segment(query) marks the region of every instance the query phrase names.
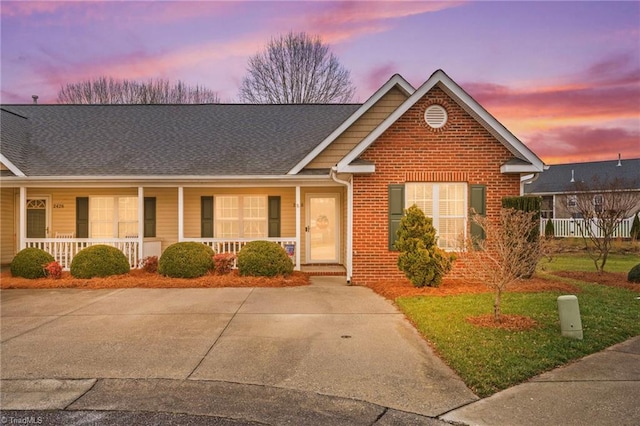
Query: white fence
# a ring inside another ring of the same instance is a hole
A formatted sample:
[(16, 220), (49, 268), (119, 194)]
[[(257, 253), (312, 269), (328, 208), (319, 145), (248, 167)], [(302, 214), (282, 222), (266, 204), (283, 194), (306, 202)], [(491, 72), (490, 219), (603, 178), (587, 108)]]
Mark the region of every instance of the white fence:
[(29, 238), (25, 240), (27, 249), (32, 247), (41, 249), (51, 254), (64, 270), (68, 270), (75, 255), (81, 250), (87, 247), (99, 244), (109, 245), (115, 247), (123, 252), (132, 268), (136, 268), (142, 255), (138, 240), (129, 238), (107, 239), (67, 238), (53, 238), (41, 239)]
[[(602, 231), (595, 220), (585, 221), (584, 219), (541, 219), (540, 228), (541, 235), (545, 235), (545, 229), (546, 225), (549, 220), (553, 222), (555, 237), (582, 237), (588, 235), (587, 226), (591, 227), (591, 231), (596, 238), (603, 238)], [(633, 220), (633, 217), (619, 221), (613, 236), (616, 238), (630, 238), (630, 233)]]

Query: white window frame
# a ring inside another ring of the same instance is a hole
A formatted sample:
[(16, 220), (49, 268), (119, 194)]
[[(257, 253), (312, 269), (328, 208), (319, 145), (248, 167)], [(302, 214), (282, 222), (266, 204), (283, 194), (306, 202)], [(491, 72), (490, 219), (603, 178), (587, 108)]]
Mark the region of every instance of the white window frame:
[(568, 195), (567, 198), (567, 207), (570, 208), (577, 208), (577, 195)]
[[(109, 195), (96, 195), (94, 196), (89, 196), (89, 236), (92, 238), (123, 238), (133, 236), (133, 234), (129, 235), (120, 236), (119, 233), (120, 224), (135, 224), (136, 230), (138, 229), (138, 212), (136, 211), (136, 220), (120, 220), (120, 213), (119, 202), (121, 198), (130, 198), (135, 199), (134, 205), (138, 208), (137, 196), (131, 195), (117, 195), (113, 196)], [(92, 214), (95, 208), (96, 199), (111, 199), (113, 204), (112, 205), (113, 212), (111, 221), (106, 220), (102, 221), (97, 221), (92, 219)], [(93, 228), (94, 224), (99, 222), (100, 223), (107, 223), (111, 222), (112, 226), (112, 231), (111, 236), (105, 237), (93, 237)], [(137, 230), (135, 235), (137, 238)]]
[[(268, 195), (245, 194), (241, 195), (237, 194), (221, 194), (219, 195), (214, 195), (214, 238), (232, 239), (237, 238), (268, 238)], [(260, 199), (264, 209), (264, 216), (256, 218), (246, 217), (244, 212), (245, 202), (252, 198)], [(231, 218), (224, 217), (220, 214), (221, 202), (226, 198), (237, 198), (237, 215)], [(264, 231), (263, 235), (254, 235), (246, 236), (245, 227), (249, 222), (256, 222), (263, 226)], [(222, 233), (218, 226), (225, 222), (230, 223), (235, 223), (237, 227), (237, 235), (228, 235), (228, 233)]]
[[(413, 192), (410, 187), (420, 185), (430, 185), (432, 193), (431, 204), (431, 214), (426, 213), (424, 214), (432, 218), (432, 222), (438, 236), (438, 246), (443, 249), (449, 251), (456, 251), (461, 250), (457, 242), (452, 246), (447, 246), (442, 243), (446, 242), (440, 236), (439, 228), (441, 218), (463, 219), (463, 238), (467, 239), (468, 217), (468, 184), (465, 182), (409, 182), (405, 184), (405, 204), (406, 208), (417, 203), (410, 198)], [(440, 214), (440, 187), (443, 185), (452, 185), (450, 184), (459, 185), (463, 188), (463, 215), (449, 215), (445, 216)]]

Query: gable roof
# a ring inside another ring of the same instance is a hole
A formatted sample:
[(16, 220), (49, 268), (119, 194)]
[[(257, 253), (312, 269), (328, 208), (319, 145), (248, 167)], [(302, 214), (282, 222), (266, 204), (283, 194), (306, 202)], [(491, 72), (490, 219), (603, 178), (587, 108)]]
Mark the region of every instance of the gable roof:
[(412, 94), (415, 90), (402, 76), (396, 74), (379, 89), (354, 113), (317, 146), (289, 171), (289, 174), (297, 174), (352, 125), (360, 118), (386, 94), (392, 89), (397, 87), (408, 96)]
[[(18, 164), (21, 171), (28, 176), (239, 176), (284, 175), (359, 108), (360, 104), (321, 104), (265, 105), (229, 104), (182, 105), (3, 105), (2, 151), (9, 164)], [(10, 121), (4, 122), (4, 113), (10, 116)], [(28, 123), (29, 132), (25, 131), (24, 121)], [(21, 116), (22, 122), (12, 117)]]
[[(584, 182), (589, 183), (596, 177), (605, 184), (613, 179), (619, 179), (628, 185), (627, 189), (633, 189), (640, 190), (640, 158), (620, 160), (561, 164), (548, 166), (548, 169), (535, 180), (524, 185), (524, 192), (528, 194), (550, 194), (570, 192), (575, 191), (575, 182)], [(608, 189), (606, 188), (593, 188), (596, 189)]]
[(345, 171), (350, 169), (350, 165), (381, 135), (406, 112), (433, 88), (437, 84), (469, 113), (508, 149), (518, 161), (511, 161), (501, 165), (501, 172), (506, 173), (522, 173), (541, 172), (545, 169), (543, 161), (539, 158), (458, 85), (442, 70), (438, 70), (385, 120), (346, 156), (338, 164), (338, 171)]
[(15, 176), (26, 176), (22, 170), (26, 168), (25, 155), (25, 149), (28, 143), (28, 122), (26, 118), (1, 108), (0, 113), (0, 133), (2, 136), (0, 154), (0, 162)]

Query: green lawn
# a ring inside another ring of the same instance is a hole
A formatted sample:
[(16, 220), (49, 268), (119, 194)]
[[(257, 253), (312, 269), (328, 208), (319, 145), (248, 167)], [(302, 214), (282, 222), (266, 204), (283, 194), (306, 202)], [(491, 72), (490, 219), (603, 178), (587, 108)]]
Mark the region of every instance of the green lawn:
[[(583, 328), (584, 339), (580, 341), (561, 337), (556, 298), (562, 293), (556, 292), (526, 293), (508, 293), (504, 295), (502, 305), (503, 313), (529, 316), (538, 323), (538, 327), (527, 331), (508, 331), (471, 325), (464, 318), (492, 313), (492, 294), (481, 294), (440, 297), (425, 296), (398, 298), (396, 302), (400, 308), (432, 344), (439, 354), (460, 376), (470, 388), (480, 396), (484, 397), (523, 381), (547, 370), (592, 353), (640, 334), (640, 293), (624, 289), (586, 283), (575, 283), (581, 290), (578, 296)], [(638, 260), (636, 255), (634, 262), (621, 256), (618, 268), (626, 272)], [(572, 266), (587, 262), (579, 256), (571, 261), (567, 260)]]
[[(587, 255), (565, 254), (554, 255), (551, 260), (544, 259), (540, 262), (539, 267), (544, 270), (553, 272), (556, 271), (571, 271), (594, 272), (596, 271), (594, 263)], [(627, 273), (634, 266), (640, 262), (640, 255), (636, 254), (610, 254), (604, 268), (605, 272), (623, 272)]]

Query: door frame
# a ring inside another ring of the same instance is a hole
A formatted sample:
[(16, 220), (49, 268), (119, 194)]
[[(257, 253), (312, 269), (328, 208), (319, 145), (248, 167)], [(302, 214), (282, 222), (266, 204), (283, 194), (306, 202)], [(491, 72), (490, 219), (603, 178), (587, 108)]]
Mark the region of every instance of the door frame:
[[(342, 217), (341, 204), (342, 194), (336, 192), (332, 193), (323, 192), (321, 193), (314, 193), (312, 192), (305, 195), (305, 250), (305, 263), (310, 264), (317, 264), (322, 263), (331, 264), (340, 263), (341, 257), (342, 257), (341, 250)], [(311, 224), (311, 217), (310, 213), (311, 205), (311, 198), (332, 198), (336, 199), (335, 208), (336, 225), (334, 230), (335, 236), (335, 250), (336, 256), (334, 259), (322, 260), (313, 260), (311, 257), (311, 234), (310, 230)]]

